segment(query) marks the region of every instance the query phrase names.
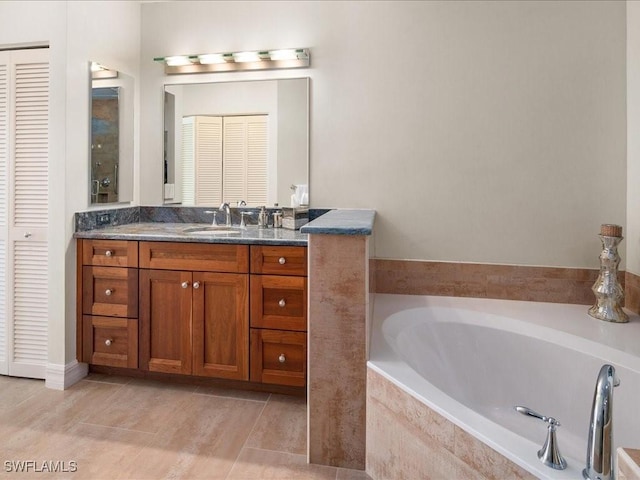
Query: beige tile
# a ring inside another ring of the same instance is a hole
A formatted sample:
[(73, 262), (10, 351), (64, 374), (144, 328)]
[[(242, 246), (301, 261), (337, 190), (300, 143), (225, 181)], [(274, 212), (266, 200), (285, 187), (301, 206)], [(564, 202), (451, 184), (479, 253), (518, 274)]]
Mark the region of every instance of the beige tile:
[(38, 393), (45, 389), (44, 381), (40, 380), (1, 376), (0, 374), (0, 411), (12, 408), (21, 402)]
[(159, 426), (158, 432), (150, 443), (143, 449), (135, 460), (118, 478), (151, 479), (163, 478), (214, 479), (224, 479), (233, 465), (264, 407), (264, 403), (203, 395), (191, 395), (188, 401), (173, 410), (171, 422)]
[(366, 344), (367, 293), (368, 271), (367, 238), (359, 236), (311, 235), (309, 241), (309, 302), (308, 359), (309, 457), (311, 462), (348, 468), (364, 468), (365, 448)]
[(89, 423), (106, 426), (116, 427), (153, 433), (158, 431), (162, 427), (172, 422), (176, 412), (181, 410), (193, 395), (196, 387), (191, 385), (179, 385), (162, 382), (136, 379), (125, 385), (121, 385), (118, 394), (100, 414), (93, 417)]
[(10, 438), (10, 447), (19, 451), (33, 445), (48, 444), (49, 440), (46, 435), (48, 432), (65, 431), (73, 427), (76, 423), (96, 417), (111, 404), (111, 399), (121, 389), (120, 385), (86, 382), (80, 382), (67, 390), (61, 391), (43, 388), (42, 391), (26, 400), (16, 407), (0, 412), (0, 438)]
[(265, 402), (270, 398), (270, 394), (265, 392), (249, 391), (212, 386), (199, 386), (194, 393), (199, 394), (217, 396), (247, 400)]
[(455, 429), (455, 455), (472, 468), (484, 475), (488, 479), (493, 479), (498, 480), (506, 478), (513, 479), (527, 479), (533, 480), (537, 478), (498, 453), (468, 433), (456, 426)]
[(304, 455), (298, 455), (251, 448), (244, 448), (228, 476), (228, 480), (247, 480), (251, 479), (270, 480), (335, 480), (337, 468), (320, 465), (308, 464)]
[(338, 468), (337, 473), (336, 480), (372, 480), (370, 476), (366, 472), (362, 470), (356, 470), (350, 469)]
[(394, 416), (394, 422), (398, 423), (418, 436), (430, 437), (444, 448), (454, 452), (454, 425), (436, 412), (432, 410), (371, 369), (367, 370), (367, 406), (372, 402), (377, 402), (389, 410)]
[(106, 383), (123, 384), (127, 384), (134, 380), (130, 377), (126, 377), (118, 375), (114, 375), (106, 374), (92, 372), (87, 375), (82, 381), (89, 381)]
[(270, 398), (247, 442), (245, 446), (263, 449), (298, 454), (306, 454), (307, 419), (306, 421), (307, 409), (305, 398), (294, 397), (274, 394)]

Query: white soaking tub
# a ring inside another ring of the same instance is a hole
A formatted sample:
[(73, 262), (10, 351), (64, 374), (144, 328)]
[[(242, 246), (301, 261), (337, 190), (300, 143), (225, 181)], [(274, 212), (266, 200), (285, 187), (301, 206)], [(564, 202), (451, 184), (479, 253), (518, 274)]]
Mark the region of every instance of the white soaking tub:
[[(378, 294), (374, 298), (369, 368), (511, 461), (539, 478), (581, 478), (585, 464), (590, 413), (596, 379), (601, 366), (606, 363), (612, 364), (622, 384), (613, 391), (614, 447), (640, 448), (640, 317), (631, 314), (628, 324), (613, 324), (591, 318), (587, 313), (588, 306), (467, 298)], [(557, 431), (559, 448), (569, 465), (564, 471), (554, 470), (542, 464), (536, 456), (546, 437), (546, 423), (520, 414), (513, 409), (517, 405), (526, 406), (544, 415), (555, 417), (561, 424)]]

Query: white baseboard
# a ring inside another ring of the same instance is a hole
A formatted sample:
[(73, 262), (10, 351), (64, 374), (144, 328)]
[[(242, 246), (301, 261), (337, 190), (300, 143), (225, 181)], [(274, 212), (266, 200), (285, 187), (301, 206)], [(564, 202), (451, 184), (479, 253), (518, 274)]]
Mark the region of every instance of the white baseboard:
[(66, 365), (54, 364), (48, 364), (46, 369), (45, 386), (48, 388), (59, 390), (65, 390), (88, 375), (88, 364), (84, 363), (80, 363), (76, 360), (74, 360)]

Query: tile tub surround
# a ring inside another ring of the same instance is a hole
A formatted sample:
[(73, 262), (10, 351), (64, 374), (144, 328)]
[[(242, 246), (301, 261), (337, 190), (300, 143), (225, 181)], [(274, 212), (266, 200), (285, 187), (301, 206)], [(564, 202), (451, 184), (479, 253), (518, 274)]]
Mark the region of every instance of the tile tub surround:
[(364, 470), (365, 465), (366, 347), (366, 328), (369, 311), (369, 256), (368, 249), (375, 216), (373, 211), (338, 211), (330, 212), (315, 222), (311, 222), (300, 230), (309, 233), (308, 261), (309, 265), (308, 370), (308, 458), (310, 463)]
[(617, 453), (617, 458), (618, 462), (617, 466), (618, 480), (640, 480), (640, 450), (636, 449), (632, 449), (618, 448)]
[(402, 390), (377, 372), (368, 367), (367, 374), (366, 426), (367, 453), (366, 458), (366, 473), (376, 480), (410, 479), (417, 478), (485, 480), (490, 479), (534, 479), (535, 477), (478, 440)]
[[(462, 263), (407, 260), (373, 259), (376, 285), (376, 293), (385, 293), (471, 297), (591, 305), (595, 300), (591, 289), (598, 277), (599, 270), (566, 268)], [(629, 282), (629, 274), (620, 273), (620, 282), (625, 286), (625, 277)], [(640, 308), (640, 294), (635, 301)], [(635, 290), (640, 293), (640, 280)]]

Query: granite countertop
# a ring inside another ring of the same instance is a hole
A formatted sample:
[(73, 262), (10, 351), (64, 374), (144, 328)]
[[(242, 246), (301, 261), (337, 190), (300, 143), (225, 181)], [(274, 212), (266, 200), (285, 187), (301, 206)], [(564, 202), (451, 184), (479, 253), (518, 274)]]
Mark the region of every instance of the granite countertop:
[(375, 219), (375, 210), (365, 209), (336, 209), (328, 212), (300, 228), (301, 233), (312, 234), (354, 235), (372, 235)]
[(238, 233), (188, 233), (184, 230), (201, 227), (206, 228), (210, 224), (148, 222), (150, 223), (134, 223), (76, 232), (73, 238), (92, 239), (159, 241), (186, 242), (197, 243), (224, 243), (270, 245), (306, 246), (308, 242), (308, 235), (296, 231), (279, 228), (259, 228), (255, 226), (248, 226), (242, 229), (237, 225), (230, 227)]

